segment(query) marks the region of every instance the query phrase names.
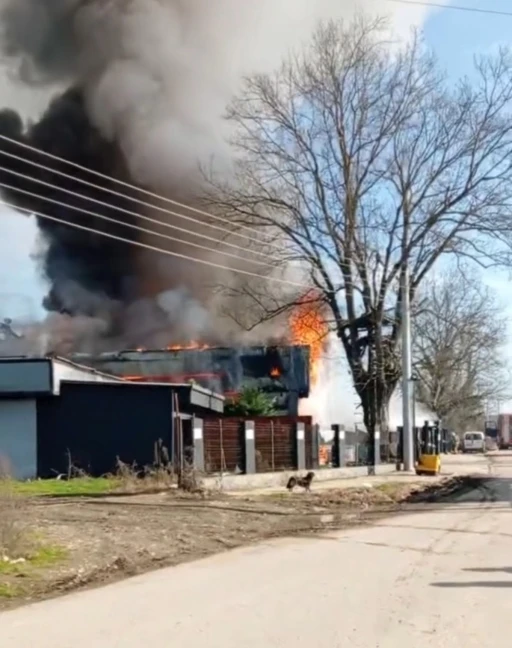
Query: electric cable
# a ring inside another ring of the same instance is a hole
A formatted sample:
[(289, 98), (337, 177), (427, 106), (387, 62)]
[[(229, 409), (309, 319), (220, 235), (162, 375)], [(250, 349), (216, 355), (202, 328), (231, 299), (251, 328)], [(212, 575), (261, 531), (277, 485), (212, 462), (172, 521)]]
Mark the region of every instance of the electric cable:
[(264, 275), (240, 269), (193, 257), (180, 253), (156, 247), (151, 245), (117, 236), (106, 232), (75, 223), (71, 223), (62, 219), (41, 212), (36, 210), (19, 206), (9, 202), (3, 201), (1, 204), (14, 210), (21, 211), (39, 218), (45, 219), (84, 231), (129, 244), (185, 260), (195, 262), (204, 265), (268, 281), (302, 288), (306, 290), (316, 290), (314, 286), (306, 284)]

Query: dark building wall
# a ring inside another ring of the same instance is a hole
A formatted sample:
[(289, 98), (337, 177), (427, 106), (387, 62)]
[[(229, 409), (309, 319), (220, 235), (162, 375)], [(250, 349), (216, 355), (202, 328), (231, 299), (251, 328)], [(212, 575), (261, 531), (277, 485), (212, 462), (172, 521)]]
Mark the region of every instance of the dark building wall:
[(63, 384), (59, 397), (39, 399), (37, 406), (38, 437), (37, 452), (38, 476), (43, 477), (55, 477), (55, 473), (67, 473), (70, 456), (74, 465), (95, 476), (112, 472), (116, 466), (116, 457), (129, 464), (136, 462), (141, 468), (154, 462), (154, 444), (160, 437), (168, 448), (172, 448), (172, 391), (169, 387), (138, 385), (78, 384)]

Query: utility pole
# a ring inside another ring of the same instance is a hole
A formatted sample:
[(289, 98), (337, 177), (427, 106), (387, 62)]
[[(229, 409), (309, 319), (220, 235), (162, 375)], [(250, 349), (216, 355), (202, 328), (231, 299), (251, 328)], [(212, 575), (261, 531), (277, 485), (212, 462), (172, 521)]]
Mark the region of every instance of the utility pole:
[(412, 471), (414, 468), (414, 443), (413, 439), (414, 429), (412, 398), (412, 358), (410, 298), (409, 273), (407, 264), (402, 274), (402, 310), (401, 314), (402, 324), (402, 394), (403, 416), (403, 449), (404, 471)]

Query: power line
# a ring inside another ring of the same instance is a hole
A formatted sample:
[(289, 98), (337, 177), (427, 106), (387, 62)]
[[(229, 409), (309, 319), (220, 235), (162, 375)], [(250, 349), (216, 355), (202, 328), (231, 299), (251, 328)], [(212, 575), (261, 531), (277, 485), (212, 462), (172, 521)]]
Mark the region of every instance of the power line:
[[(233, 236), (237, 236), (248, 240), (254, 243), (255, 238), (239, 233), (230, 231), (225, 228), (193, 218), (175, 211), (160, 207), (106, 187), (92, 183), (84, 179), (63, 172), (53, 168), (0, 149), (0, 154), (44, 170), (49, 171), (65, 178), (108, 193), (126, 200), (130, 200), (135, 203), (166, 214), (174, 216), (178, 218), (202, 225)], [(277, 248), (281, 248), (276, 244), (265, 241), (257, 241)], [(223, 242), (224, 244), (237, 247), (246, 251), (249, 249), (230, 243)], [(33, 181), (38, 181), (31, 176), (21, 176), (28, 178)], [(165, 225), (164, 221), (155, 221), (160, 224)], [(262, 254), (257, 252), (251, 251), (254, 254)], [(12, 170), (6, 169), (9, 172), (14, 173)], [(229, 222), (227, 219), (220, 219)], [(0, 139), (5, 136), (0, 135)], [(66, 160), (62, 159), (63, 163)]]
[[(71, 223), (65, 220), (8, 202), (2, 201), (0, 203), (9, 208), (45, 219), (108, 238), (154, 251), (171, 256), (243, 275), (261, 279), (268, 281), (302, 288), (308, 291), (317, 290), (315, 286), (267, 276), (200, 259), (147, 244), (125, 238), (75, 223)], [(180, 243), (189, 245), (212, 252), (218, 252), (210, 248), (158, 233), (154, 231), (119, 221), (103, 215), (68, 204), (0, 182), (0, 187), (11, 189), (30, 196), (86, 214), (117, 224), (129, 227), (153, 235), (159, 236)], [(274, 269), (276, 266), (255, 261), (250, 262), (263, 265)], [(234, 255), (227, 255), (233, 258), (246, 262), (247, 259)], [(342, 289), (349, 285), (357, 285), (353, 282), (349, 284), (344, 282)]]
[[(144, 206), (218, 230), (252, 241), (257, 233), (255, 229), (244, 225), (239, 225), (240, 229), (249, 231), (251, 236), (232, 231), (225, 228), (160, 207), (106, 187), (92, 183), (82, 178), (68, 174), (53, 168), (8, 152), (0, 149), (1, 154), (21, 161), (41, 169), (53, 172), (61, 176), (94, 188), (101, 190)], [(221, 217), (163, 196), (105, 174), (52, 154), (27, 144), (0, 134), (0, 139), (6, 141), (54, 160), (71, 166), (99, 177), (159, 200), (224, 223), (233, 226), (233, 222), (226, 218)], [(270, 241), (262, 240), (260, 242), (277, 248), (281, 246)]]
[[(223, 255), (243, 262), (270, 268), (276, 268), (274, 264), (255, 260), (212, 248), (160, 233), (154, 230), (145, 228), (116, 219), (60, 201), (5, 183), (0, 182), (0, 186), (41, 200), (99, 218), (104, 220), (176, 242), (217, 254)], [(229, 245), (236, 249), (266, 258), (268, 258), (267, 254), (256, 251), (252, 251), (247, 248), (224, 242), (209, 236), (196, 233), (190, 230), (148, 217), (143, 215), (91, 197), (19, 172), (5, 167), (0, 166), (0, 171), (25, 179), (55, 190), (61, 191), (84, 200), (88, 200), (101, 206), (121, 212), (150, 222), (224, 245)], [(352, 286), (359, 289), (361, 285), (353, 280), (349, 282), (344, 282), (343, 287)], [(14, 205), (13, 209), (30, 213), (37, 213)]]
[[(278, 267), (271, 263), (259, 261), (226, 252), (181, 239), (123, 221), (86, 209), (67, 203), (2, 182), (0, 182), (1, 187), (65, 208), (69, 209), (119, 225), (137, 230), (175, 242), (187, 245), (210, 252), (232, 258), (243, 262), (270, 268)], [(186, 229), (180, 228), (139, 214), (77, 193), (62, 187), (37, 179), (7, 168), (0, 166), (0, 172), (6, 172), (67, 193), (97, 203), (102, 206), (121, 211), (129, 215), (133, 215), (152, 222), (192, 234), (194, 233)], [(12, 206), (2, 201), (4, 205), (10, 206), (17, 211), (24, 211), (28, 213), (37, 213), (29, 209), (23, 208), (17, 205)], [(350, 285), (357, 288), (361, 287), (356, 281), (344, 282), (345, 287)], [(203, 237), (211, 240), (225, 244), (215, 239), (209, 237)], [(250, 251), (245, 248), (239, 247), (244, 251)], [(258, 253), (266, 258), (266, 254)], [(133, 245), (138, 243), (132, 240)], [(45, 216), (49, 219), (54, 217)], [(66, 221), (62, 222), (72, 225)]]
[[(48, 197), (38, 193), (29, 191), (0, 181), (0, 186), (13, 191), (85, 214), (119, 225), (132, 228), (146, 233), (217, 254), (223, 255), (243, 262), (270, 268), (276, 268), (274, 264), (267, 262), (259, 261), (202, 245), (160, 233), (152, 229), (142, 227), (113, 218)], [(205, 235), (199, 235), (189, 230), (166, 223), (117, 206), (73, 191), (63, 187), (38, 179), (8, 168), (0, 166), (0, 172), (5, 172), (24, 179), (92, 202), (104, 207), (113, 209), (144, 220), (213, 241), (222, 245), (229, 244)], [(267, 258), (267, 254), (249, 250), (240, 246), (232, 245), (237, 249)], [(343, 285), (360, 287), (355, 281)], [(14, 209), (20, 211), (21, 207), (15, 206)]]
[[(102, 201), (66, 188), (31, 176), (9, 168), (0, 166), (0, 171), (19, 177), (23, 179), (49, 188), (54, 189), (96, 204), (128, 215), (133, 216), (160, 226), (169, 228), (220, 244), (240, 250), (244, 252), (267, 258), (267, 254), (259, 251), (255, 251), (248, 248), (224, 241), (171, 224), (164, 221), (161, 221), (107, 202)], [(42, 197), (38, 193), (24, 192), (35, 197)], [(8, 188), (23, 192), (25, 191), (8, 185), (4, 185)], [(63, 206), (69, 206), (64, 203)], [(116, 221), (121, 223), (123, 221)]]
[[(26, 190), (1, 182), (0, 187), (6, 188), (56, 205), (92, 216), (108, 222), (127, 227), (169, 240), (175, 242), (187, 245), (200, 249), (236, 259), (245, 263), (251, 263), (262, 266), (271, 268), (276, 266), (272, 264), (245, 258), (238, 255), (216, 250), (212, 248), (157, 232), (153, 230), (145, 228), (109, 217), (92, 211), (75, 206)], [(0, 171), (5, 170), (0, 167)]]
[(167, 255), (208, 266), (247, 276), (258, 278), (263, 280), (302, 288), (306, 290), (315, 290), (314, 286), (288, 280), (267, 276), (252, 272), (234, 268), (205, 260), (192, 257), (191, 256), (156, 247), (151, 245), (121, 237), (92, 228), (69, 222), (64, 220), (32, 209), (21, 207), (12, 203), (3, 201), (1, 204), (14, 210), (19, 211), (71, 227), (125, 243), (161, 253)]
[(512, 12), (510, 11), (490, 9), (477, 8), (460, 5), (443, 4), (436, 2), (430, 2), (418, 0), (386, 0), (387, 2), (392, 3), (406, 5), (412, 5), (437, 8), (471, 13), (475, 13), (492, 15), (512, 17)]

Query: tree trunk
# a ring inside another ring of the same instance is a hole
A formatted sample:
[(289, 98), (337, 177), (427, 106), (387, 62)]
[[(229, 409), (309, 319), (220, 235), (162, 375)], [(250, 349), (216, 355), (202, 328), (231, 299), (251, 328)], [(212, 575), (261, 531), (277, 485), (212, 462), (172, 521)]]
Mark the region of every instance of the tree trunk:
[(375, 433), (379, 431), (381, 440), (387, 439), (389, 428), (389, 403), (394, 390), (394, 385), (384, 384), (378, 378), (367, 381), (356, 388), (361, 401), (363, 412), (363, 419), (368, 435), (368, 461), (369, 465), (375, 465)]

